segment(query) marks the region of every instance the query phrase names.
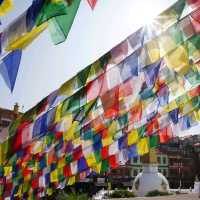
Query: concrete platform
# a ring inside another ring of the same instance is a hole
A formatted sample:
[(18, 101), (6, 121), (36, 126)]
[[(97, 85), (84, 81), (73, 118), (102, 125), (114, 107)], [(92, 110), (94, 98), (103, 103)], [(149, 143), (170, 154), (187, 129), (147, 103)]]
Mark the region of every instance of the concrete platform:
[[(114, 200), (200, 200), (200, 197), (199, 199), (197, 194), (187, 194), (183, 195), (181, 194), (179, 195), (164, 196), (160, 197), (143, 197), (129, 198), (125, 198), (111, 199)], [(111, 200), (110, 198), (109, 200)]]

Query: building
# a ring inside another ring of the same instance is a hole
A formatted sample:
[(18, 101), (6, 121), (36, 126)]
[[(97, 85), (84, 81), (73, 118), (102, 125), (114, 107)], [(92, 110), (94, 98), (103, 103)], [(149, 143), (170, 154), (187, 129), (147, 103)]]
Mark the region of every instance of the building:
[(168, 174), (169, 172), (168, 177), (167, 176), (170, 186), (170, 188), (188, 188), (193, 187), (195, 178), (197, 175), (200, 176), (200, 148), (194, 147), (194, 144), (198, 143), (200, 141), (200, 137), (198, 136), (192, 136), (194, 137), (189, 137), (182, 140), (176, 138), (168, 143), (169, 144), (161, 145), (159, 150), (163, 153), (168, 155), (168, 160), (169, 164), (168, 167), (169, 169)]
[(17, 118), (20, 114), (19, 111), (19, 107), (17, 103), (14, 105), (14, 109), (12, 110), (1, 108), (0, 109), (0, 131), (4, 128), (9, 126), (11, 122)]
[[(181, 188), (193, 188), (196, 175), (200, 178), (200, 135), (190, 137), (186, 138), (182, 140), (178, 138), (173, 139), (173, 140), (166, 144), (163, 144), (158, 148), (157, 153), (158, 171), (164, 175), (168, 179), (170, 187), (174, 189)], [(132, 187), (133, 181), (138, 174), (142, 171), (142, 163), (140, 157), (136, 157), (129, 162), (124, 166), (112, 171), (110, 175), (111, 182), (114, 187)]]

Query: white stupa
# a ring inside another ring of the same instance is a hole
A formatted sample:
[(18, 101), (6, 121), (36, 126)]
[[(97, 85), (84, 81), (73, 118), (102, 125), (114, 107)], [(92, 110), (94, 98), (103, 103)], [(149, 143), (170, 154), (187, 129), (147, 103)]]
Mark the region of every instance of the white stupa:
[(135, 193), (139, 196), (144, 196), (149, 192), (155, 190), (169, 192), (169, 184), (167, 180), (162, 174), (158, 172), (157, 155), (156, 151), (155, 150), (151, 150), (150, 153), (142, 158), (143, 167), (143, 171), (137, 175), (133, 183), (133, 189)]

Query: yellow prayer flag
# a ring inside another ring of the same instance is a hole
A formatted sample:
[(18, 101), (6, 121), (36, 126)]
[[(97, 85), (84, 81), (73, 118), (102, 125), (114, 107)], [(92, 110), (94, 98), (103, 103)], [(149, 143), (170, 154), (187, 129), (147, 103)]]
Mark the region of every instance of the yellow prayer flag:
[(113, 138), (110, 136), (102, 139), (102, 144), (104, 146), (102, 147), (107, 146), (113, 143)]
[(48, 196), (51, 196), (53, 193), (53, 189), (51, 188), (47, 188), (46, 192)]
[(171, 102), (164, 107), (164, 111), (168, 113), (169, 112), (177, 108), (178, 106), (175, 100)]
[(79, 122), (78, 121), (74, 121), (69, 129), (69, 130), (64, 133), (64, 140), (67, 141), (71, 140), (75, 138), (75, 132), (79, 124)]
[(148, 139), (149, 138), (145, 137), (141, 139), (140, 139), (138, 143), (137, 144), (137, 150), (139, 155), (143, 155), (148, 153), (149, 151), (149, 144)]
[(154, 63), (160, 59), (160, 50), (158, 44), (159, 43), (155, 40), (151, 40), (153, 41), (148, 42), (146, 46), (147, 49), (150, 62), (149, 64), (150, 64)]
[(98, 60), (94, 62), (91, 66), (89, 74), (87, 78), (86, 84), (87, 83), (95, 78), (98, 74), (99, 73), (97, 73), (99, 68), (101, 68), (98, 66), (101, 66), (100, 60)]
[(86, 157), (86, 162), (87, 160), (88, 167), (91, 167), (95, 165), (96, 163), (96, 161), (94, 153), (91, 153), (90, 155)]
[(48, 25), (47, 23), (43, 23), (43, 24), (39, 26), (34, 28), (32, 31), (28, 32), (27, 33), (16, 40), (12, 42), (6, 47), (6, 51), (12, 51), (18, 49), (23, 49), (27, 47), (32, 41), (33, 43), (33, 40), (37, 38), (39, 34), (43, 32), (47, 27)]
[(58, 182), (58, 173), (57, 169), (56, 169), (52, 171), (50, 175), (50, 179), (52, 183), (54, 182)]
[(5, 161), (8, 149), (8, 140), (7, 140), (2, 143), (0, 143), (0, 164), (1, 166), (4, 162)]
[(56, 110), (55, 119), (55, 123), (62, 121), (61, 120), (61, 115), (62, 103), (61, 103), (57, 106)]
[(80, 137), (77, 138), (72, 141), (72, 143), (74, 146), (75, 147), (81, 145), (82, 142)]
[(0, 16), (2, 16), (6, 15), (9, 11), (13, 9), (13, 0), (3, 0), (3, 1), (0, 6)]
[(58, 169), (62, 168), (66, 165), (65, 161), (65, 157), (61, 158), (58, 162)]
[(109, 137), (110, 136), (114, 136), (116, 134), (117, 130), (117, 122), (116, 121), (112, 121), (112, 122), (109, 127), (108, 130)]
[(131, 146), (133, 144), (137, 143), (137, 142), (139, 138), (137, 130), (135, 130), (135, 129), (131, 131), (128, 135), (128, 146)]
[(17, 193), (13, 196), (18, 197), (22, 197), (22, 193), (23, 195), (22, 190), (22, 185), (19, 185)]
[(189, 63), (189, 58), (187, 50), (185, 45), (179, 45), (176, 49), (165, 56), (164, 59), (168, 67), (174, 70), (182, 75), (186, 74), (188, 71), (190, 66)]
[(73, 93), (74, 87), (76, 80), (76, 78), (73, 78), (71, 79), (62, 85), (59, 90), (59, 95), (64, 95), (71, 96)]
[(195, 120), (200, 121), (200, 110), (198, 111), (195, 110), (193, 113), (194, 113)]
[(100, 174), (101, 170), (101, 167), (102, 163), (101, 162), (96, 165), (92, 167), (93, 171), (99, 174)]
[(4, 167), (4, 176), (9, 176), (10, 175), (12, 171), (12, 167), (10, 166), (6, 167)]
[(70, 176), (72, 177), (69, 177), (67, 185), (73, 185), (76, 181), (76, 180), (75, 176)]

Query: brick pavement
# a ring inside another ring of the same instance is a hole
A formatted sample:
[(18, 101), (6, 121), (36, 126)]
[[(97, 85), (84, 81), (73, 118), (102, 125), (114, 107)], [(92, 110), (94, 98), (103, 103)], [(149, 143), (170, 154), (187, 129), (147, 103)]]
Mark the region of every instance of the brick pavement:
[(197, 194), (191, 194), (181, 195), (183, 194), (179, 195), (166, 196), (160, 197), (141, 197), (131, 198), (115, 199), (111, 199), (114, 200), (200, 200), (200, 197), (199, 199)]

